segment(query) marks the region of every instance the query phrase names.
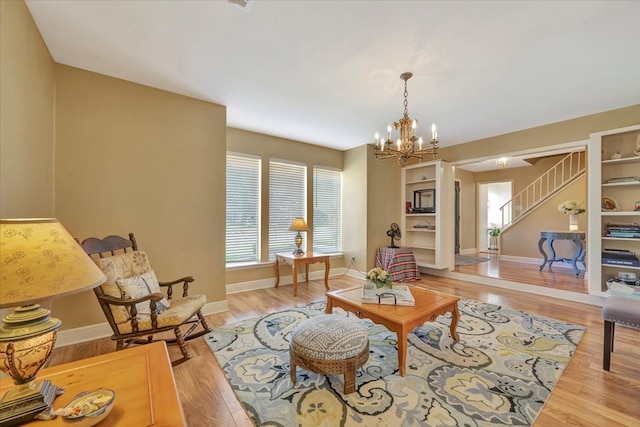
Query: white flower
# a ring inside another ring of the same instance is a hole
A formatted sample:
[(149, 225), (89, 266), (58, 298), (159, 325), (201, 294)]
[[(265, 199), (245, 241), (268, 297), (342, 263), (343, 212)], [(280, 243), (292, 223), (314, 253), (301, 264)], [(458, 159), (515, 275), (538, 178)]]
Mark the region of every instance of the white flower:
[(377, 268), (372, 269), (367, 273), (366, 278), (375, 284), (378, 289), (384, 286), (391, 288), (392, 286), (392, 279), (389, 273), (385, 270), (379, 267), (375, 267)]
[(558, 207), (558, 210), (563, 213), (569, 215), (577, 215), (585, 212), (586, 210), (583, 201), (575, 201), (570, 200), (562, 202)]

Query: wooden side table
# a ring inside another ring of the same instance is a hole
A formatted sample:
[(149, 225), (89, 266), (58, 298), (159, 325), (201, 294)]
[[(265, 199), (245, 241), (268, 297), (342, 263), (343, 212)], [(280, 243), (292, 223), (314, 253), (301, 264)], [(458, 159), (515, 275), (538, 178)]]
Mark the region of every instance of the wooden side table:
[(305, 279), (307, 284), (309, 280), (309, 265), (315, 263), (324, 263), (325, 267), (324, 281), (326, 290), (329, 291), (328, 280), (330, 265), (330, 256), (326, 254), (317, 254), (312, 252), (308, 252), (301, 255), (296, 255), (288, 253), (276, 253), (274, 268), (275, 268), (276, 282), (275, 287), (278, 287), (280, 279), (279, 263), (283, 262), (292, 265), (293, 297), (297, 296), (297, 276), (298, 266), (303, 265), (305, 266)]
[[(37, 380), (48, 379), (54, 384), (65, 389), (65, 393), (56, 398), (53, 405), (54, 409), (62, 408), (81, 392), (104, 388), (113, 389), (116, 395), (113, 409), (109, 415), (99, 423), (100, 427), (116, 426), (120, 427), (163, 426), (181, 427), (186, 425), (165, 343), (156, 342), (90, 358), (41, 370)], [(69, 426), (60, 416), (50, 421), (34, 421), (25, 425), (54, 427), (59, 426)], [(9, 377), (0, 379), (0, 393), (4, 394), (14, 384)]]

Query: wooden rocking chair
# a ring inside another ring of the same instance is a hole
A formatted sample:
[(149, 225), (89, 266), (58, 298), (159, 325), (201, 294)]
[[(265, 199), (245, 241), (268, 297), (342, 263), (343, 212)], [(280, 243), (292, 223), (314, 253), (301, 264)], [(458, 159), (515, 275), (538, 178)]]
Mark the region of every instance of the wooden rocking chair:
[[(186, 346), (186, 341), (207, 334), (211, 330), (200, 310), (206, 302), (206, 295), (188, 295), (189, 284), (195, 280), (191, 275), (168, 282), (158, 282), (145, 253), (139, 250), (133, 233), (129, 233), (129, 239), (113, 235), (103, 238), (87, 238), (80, 244), (107, 276), (107, 282), (93, 290), (113, 332), (111, 339), (117, 341), (116, 350), (120, 350), (132, 344), (145, 344), (159, 340), (163, 340), (169, 344), (178, 344), (183, 357), (171, 363), (174, 366), (191, 358)], [(173, 298), (173, 286), (182, 284), (182, 298)], [(154, 339), (154, 335), (171, 331), (175, 334), (175, 338), (160, 338)], [(166, 289), (166, 299), (160, 289)], [(203, 330), (195, 331), (199, 324)], [(183, 334), (182, 329), (183, 325), (187, 330)]]

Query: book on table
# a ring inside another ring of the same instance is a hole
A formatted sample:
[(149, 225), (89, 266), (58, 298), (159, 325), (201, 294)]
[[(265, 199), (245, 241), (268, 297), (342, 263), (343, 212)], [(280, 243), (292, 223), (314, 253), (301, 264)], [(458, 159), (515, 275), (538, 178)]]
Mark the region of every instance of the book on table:
[(390, 289), (385, 289), (379, 292), (375, 285), (369, 283), (365, 283), (362, 288), (361, 303), (370, 303), (390, 305), (415, 306), (415, 300), (408, 286), (406, 285), (395, 285)]

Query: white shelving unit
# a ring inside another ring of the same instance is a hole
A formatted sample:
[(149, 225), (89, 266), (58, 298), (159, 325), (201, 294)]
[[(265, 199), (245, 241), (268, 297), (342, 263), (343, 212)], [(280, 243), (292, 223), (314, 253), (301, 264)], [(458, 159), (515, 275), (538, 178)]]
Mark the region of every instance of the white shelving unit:
[[(441, 160), (432, 161), (404, 167), (402, 173), (401, 190), (405, 197), (405, 203), (402, 207), (401, 222), (401, 227), (403, 238), (403, 245), (412, 248), (418, 267), (433, 269), (454, 269), (454, 190), (453, 169), (450, 164)], [(415, 208), (414, 199), (414, 192), (421, 190), (434, 190), (435, 212), (423, 213), (413, 213), (407, 212), (407, 203), (411, 203), (411, 209)]]
[[(592, 134), (589, 155), (589, 208), (587, 212), (589, 221), (588, 232), (590, 237), (588, 249), (589, 269), (589, 293), (603, 295), (607, 289), (606, 282), (608, 278), (617, 276), (618, 272), (633, 272), (640, 277), (640, 267), (602, 264), (602, 249), (621, 249), (634, 251), (640, 257), (640, 238), (618, 238), (605, 236), (607, 223), (640, 223), (640, 211), (634, 211), (635, 203), (640, 201), (640, 181), (608, 183), (611, 178), (640, 176), (640, 156), (633, 155), (640, 132), (640, 125)], [(602, 211), (602, 199), (605, 197), (613, 199), (618, 206), (616, 211)], [(620, 152), (621, 159), (611, 159), (612, 154)]]

